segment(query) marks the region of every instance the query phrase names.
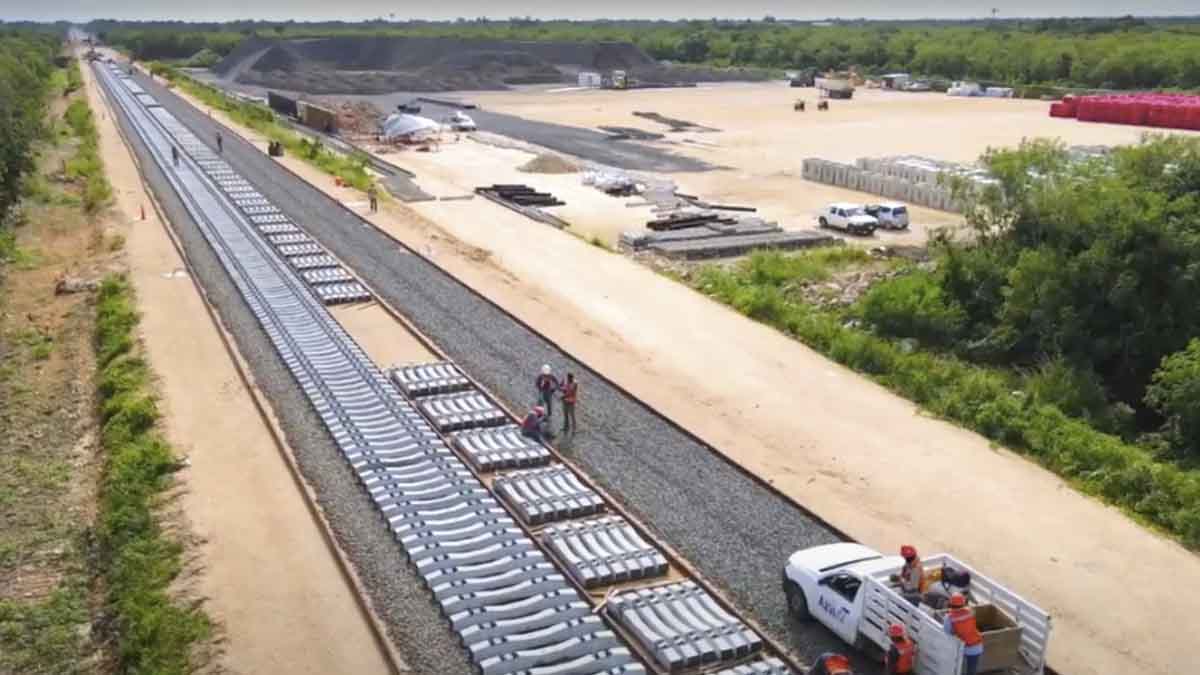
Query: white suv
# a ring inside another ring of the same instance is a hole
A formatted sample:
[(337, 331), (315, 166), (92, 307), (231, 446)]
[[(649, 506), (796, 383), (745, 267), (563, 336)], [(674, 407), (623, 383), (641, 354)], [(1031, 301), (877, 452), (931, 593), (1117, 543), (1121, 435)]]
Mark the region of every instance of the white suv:
[(909, 228), (909, 214), (906, 205), (893, 202), (887, 202), (876, 205), (870, 205), (866, 206), (866, 212), (876, 218), (880, 227), (887, 229), (900, 230)]
[(835, 203), (830, 205), (819, 215), (819, 225), (823, 228), (836, 228), (851, 234), (871, 235), (879, 225), (879, 221), (867, 213), (862, 205), (846, 203)]

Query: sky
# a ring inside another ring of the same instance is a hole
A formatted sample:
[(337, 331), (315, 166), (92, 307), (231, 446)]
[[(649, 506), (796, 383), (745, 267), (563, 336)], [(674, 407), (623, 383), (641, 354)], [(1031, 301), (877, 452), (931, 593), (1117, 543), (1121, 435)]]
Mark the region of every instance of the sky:
[(892, 19), (985, 17), (996, 7), (999, 17), (1090, 16), (1134, 14), (1138, 16), (1200, 14), (1200, 4), (1195, 0), (1116, 0), (1106, 3), (1054, 0), (1005, 2), (1001, 0), (964, 0), (956, 2), (914, 2), (903, 0), (844, 0), (824, 3), (778, 0), (591, 0), (582, 3), (559, 0), (454, 0), (450, 2), (359, 0), (205, 0), (198, 2), (167, 2), (155, 0), (0, 0), (0, 19), (48, 21), (101, 18), (154, 20), (219, 21), (238, 19), (287, 20), (358, 20), (393, 16), (397, 19), (448, 19), (483, 16), (500, 19), (515, 16), (580, 19), (601, 18), (673, 19), (678, 18), (760, 18), (766, 15), (805, 20), (831, 17)]

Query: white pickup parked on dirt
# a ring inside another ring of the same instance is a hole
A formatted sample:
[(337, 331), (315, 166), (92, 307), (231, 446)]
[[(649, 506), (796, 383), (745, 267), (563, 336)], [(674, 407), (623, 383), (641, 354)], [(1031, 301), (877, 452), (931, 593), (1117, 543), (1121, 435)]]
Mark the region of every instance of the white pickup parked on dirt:
[[(961, 675), (963, 643), (943, 630), (942, 613), (924, 604), (917, 608), (900, 595), (891, 577), (901, 570), (904, 560), (898, 556), (886, 556), (859, 544), (841, 543), (800, 550), (789, 557), (783, 572), (783, 584), (790, 613), (801, 620), (816, 619), (843, 640), (861, 650), (872, 645), (883, 651), (888, 647), (887, 627), (894, 622), (903, 625), (918, 647), (917, 675)], [(1052, 627), (1049, 615), (1043, 610), (947, 554), (922, 558), (926, 573), (948, 567), (971, 573), (968, 598), (978, 613), (989, 605), (1016, 622), (991, 632), (980, 616), (980, 628), (984, 635), (985, 652), (983, 666), (1000, 665), (1003, 672), (1037, 675), (1044, 674), (1046, 649)]]
[(818, 216), (818, 223), (821, 228), (836, 228), (851, 234), (864, 235), (871, 235), (879, 225), (878, 219), (866, 213), (865, 208), (861, 204), (841, 203), (834, 203), (827, 206)]

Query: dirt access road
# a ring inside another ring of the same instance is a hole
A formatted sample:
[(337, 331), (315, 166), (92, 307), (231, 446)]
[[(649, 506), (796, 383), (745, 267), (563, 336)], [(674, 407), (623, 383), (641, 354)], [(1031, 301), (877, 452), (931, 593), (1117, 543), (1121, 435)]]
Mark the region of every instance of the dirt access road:
[[(1200, 656), (1178, 637), (1200, 630), (1200, 597), (1178, 591), (1200, 585), (1200, 560), (1180, 546), (1138, 526), (1120, 513), (1073, 491), (1054, 475), (972, 433), (922, 415), (917, 407), (773, 330), (757, 324), (621, 256), (613, 255), (482, 200), (428, 203), (411, 208), (392, 203), (369, 219), (599, 370), (787, 494), (869, 545), (891, 551), (908, 542), (928, 552), (945, 550), (972, 561), (1046, 607), (1056, 617), (1051, 663), (1067, 675), (1107, 675), (1117, 672), (1185, 673), (1200, 670)], [(333, 186), (331, 180), (290, 157), (287, 165), (326, 192), (362, 210), (363, 195)], [(240, 130), (251, 141), (258, 135)]]
[[(101, 139), (101, 152), (116, 198), (115, 208), (126, 240), (126, 259), (142, 312), (141, 337), (159, 381), (166, 432), (175, 449), (189, 458), (189, 468), (179, 474), (186, 487), (182, 506), (192, 530), (200, 539), (201, 574), (188, 582), (206, 599), (205, 608), (218, 624), (224, 642), (218, 668), (231, 673), (391, 673), (348, 584), (344, 580), (264, 420), (257, 414), (251, 393), (245, 387), (222, 341), (152, 205), (131, 155), (115, 127), (113, 115), (86, 64), (81, 68)], [(144, 207), (147, 220), (138, 220)]]

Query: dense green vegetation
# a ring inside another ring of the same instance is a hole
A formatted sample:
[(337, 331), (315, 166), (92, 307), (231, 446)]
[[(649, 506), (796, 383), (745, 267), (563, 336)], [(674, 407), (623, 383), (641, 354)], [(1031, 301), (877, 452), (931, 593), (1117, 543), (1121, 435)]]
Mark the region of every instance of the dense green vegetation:
[(932, 265), (904, 267), (901, 274), (875, 284), (859, 301), (841, 312), (807, 304), (797, 288), (820, 277), (831, 261), (814, 255), (759, 254), (732, 268), (706, 267), (694, 285), (749, 316), (779, 328), (913, 400), (935, 414), (951, 419), (1030, 456), (1093, 493), (1180, 537), (1189, 546), (1200, 547), (1200, 371), (1200, 211), (1200, 141), (1163, 138), (1117, 151), (1111, 159), (1072, 164), (1060, 146), (1039, 141), (984, 157), (1000, 184), (978, 196), (966, 215), (972, 236), (966, 242), (941, 235), (934, 245)]
[(138, 352), (135, 329), (139, 319), (131, 286), (123, 277), (111, 276), (103, 281), (97, 298), (96, 347), (102, 428), (101, 439), (108, 458), (101, 483), (100, 512), (97, 533), (103, 563), (108, 601), (115, 620), (116, 652), (121, 672), (155, 674), (190, 673), (189, 652), (193, 643), (209, 635), (210, 623), (201, 610), (172, 600), (167, 587), (181, 570), (180, 545), (164, 531), (155, 510), (177, 464), (173, 452), (155, 428), (159, 413), (149, 368)]
[(306, 37), (340, 35), (410, 35), (581, 41), (614, 40), (633, 42), (658, 59), (721, 66), (838, 69), (856, 67), (867, 73), (902, 71), (957, 80), (966, 77), (1007, 84), (1051, 84), (1101, 88), (1200, 88), (1200, 22), (1151, 22), (1128, 18), (952, 23), (851, 22), (826, 27), (778, 21), (691, 21), (667, 22), (621, 21), (582, 22), (525, 20), (343, 24), (263, 23), (208, 24), (94, 22), (91, 29), (141, 59), (188, 59), (202, 50), (224, 55), (246, 37)]
[[(64, 119), (79, 143), (75, 156), (66, 163), (66, 176), (70, 179), (83, 182), (82, 199), (85, 210), (90, 213), (95, 213), (110, 202), (113, 194), (99, 155), (99, 139), (94, 122), (94, 116), (85, 98), (78, 98), (69, 105), (64, 115)], [(77, 65), (73, 64), (70, 70), (78, 77)]]
[(316, 140), (311, 140), (291, 130), (276, 120), (274, 113), (266, 106), (234, 99), (212, 86), (198, 82), (173, 67), (159, 63), (153, 63), (149, 65), (152, 73), (170, 80), (173, 84), (208, 106), (226, 113), (235, 122), (255, 130), (282, 144), (287, 152), (302, 159), (329, 174), (340, 178), (348, 185), (364, 191), (370, 186), (371, 179), (366, 169), (367, 157), (348, 156), (329, 149)]
[(54, 70), (53, 61), (58, 50), (59, 40), (53, 36), (0, 31), (0, 225), (5, 221), (6, 217), (19, 198), (23, 178), (34, 166), (33, 143), (43, 135), (47, 93)]
[[(1076, 487), (1125, 509), (1137, 518), (1170, 533), (1192, 548), (1200, 549), (1200, 473), (1165, 461), (1149, 449), (1095, 429), (1086, 419), (1069, 415), (1064, 409), (1078, 410), (1080, 397), (1076, 373), (1055, 360), (1026, 371), (971, 363), (952, 354), (855, 327), (854, 318), (863, 316), (865, 306), (880, 299), (866, 299), (845, 311), (824, 310), (806, 302), (799, 289), (804, 283), (823, 280), (831, 269), (855, 260), (855, 254), (834, 256), (818, 252), (795, 255), (759, 253), (732, 267), (708, 266), (692, 281), (695, 287), (750, 317), (773, 326), (918, 403), (929, 412), (961, 424), (1026, 455), (1070, 480)], [(916, 299), (904, 300), (908, 308), (942, 304), (922, 290)], [(900, 277), (891, 293), (901, 296), (905, 284)], [(933, 315), (945, 315), (939, 308)]]

